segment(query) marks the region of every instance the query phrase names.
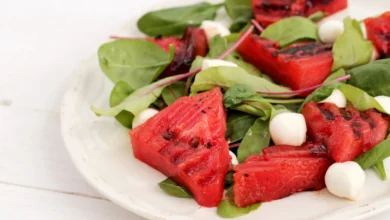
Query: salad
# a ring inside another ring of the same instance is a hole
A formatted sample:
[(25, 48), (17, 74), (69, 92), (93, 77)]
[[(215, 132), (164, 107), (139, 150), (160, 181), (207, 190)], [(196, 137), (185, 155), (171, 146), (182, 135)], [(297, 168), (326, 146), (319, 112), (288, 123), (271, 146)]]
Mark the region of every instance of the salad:
[[(294, 0), (286, 2), (277, 0), (227, 0), (219, 4), (200, 3), (192, 5), (148, 12), (138, 20), (137, 27), (149, 37), (111, 36), (115, 40), (104, 44), (99, 48), (98, 56), (101, 69), (114, 84), (110, 97), (110, 108), (90, 107), (96, 115), (114, 117), (119, 123), (128, 128), (134, 155), (138, 159), (166, 175), (167, 179), (157, 184), (169, 195), (181, 198), (194, 198), (199, 205), (207, 207), (217, 207), (217, 212), (221, 217), (230, 218), (247, 214), (259, 208), (261, 203), (280, 199), (299, 192), (326, 188), (336, 196), (352, 200), (358, 200), (366, 178), (364, 170), (371, 168), (376, 169), (379, 178), (386, 180), (386, 175), (383, 160), (390, 156), (389, 120), (390, 108), (390, 58), (390, 12), (359, 21), (347, 16), (343, 21), (331, 20), (318, 23), (322, 19), (348, 7), (346, 0), (315, 1), (311, 0)], [(230, 28), (214, 21), (217, 11), (227, 11), (232, 21)]]

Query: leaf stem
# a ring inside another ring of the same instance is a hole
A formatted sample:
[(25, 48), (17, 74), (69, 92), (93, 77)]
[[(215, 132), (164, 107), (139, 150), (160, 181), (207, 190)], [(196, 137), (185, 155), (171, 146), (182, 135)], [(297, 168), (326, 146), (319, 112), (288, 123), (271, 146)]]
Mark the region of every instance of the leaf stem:
[(116, 39), (114, 40), (123, 39), (133, 39), (135, 38), (127, 37), (120, 36), (114, 35), (109, 36), (110, 39)]
[(308, 88), (298, 90), (287, 92), (266, 92), (258, 91), (256, 92), (260, 94), (271, 95), (297, 95), (303, 93), (312, 91), (325, 85), (330, 84), (334, 82), (339, 82), (347, 80), (350, 78), (350, 75), (346, 75), (327, 82), (326, 83), (322, 83)]
[(255, 28), (256, 26), (256, 28), (260, 33), (261, 34), (264, 30), (264, 28), (254, 19), (252, 19), (251, 22), (254, 26)]
[(233, 148), (240, 147), (238, 146), (242, 143), (236, 143), (229, 145), (230, 150), (231, 149)]

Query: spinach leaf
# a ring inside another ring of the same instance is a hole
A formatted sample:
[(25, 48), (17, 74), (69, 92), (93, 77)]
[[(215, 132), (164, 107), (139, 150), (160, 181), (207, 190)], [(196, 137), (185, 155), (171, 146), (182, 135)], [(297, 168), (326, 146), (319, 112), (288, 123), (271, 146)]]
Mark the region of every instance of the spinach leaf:
[(317, 25), (309, 19), (302, 17), (291, 17), (280, 20), (268, 26), (260, 36), (270, 40), (279, 42), (280, 46), (282, 48), (299, 41), (305, 41), (309, 40), (314, 41), (318, 41), (317, 29)]
[(271, 117), (272, 109), (272, 105), (268, 102), (264, 101), (260, 101), (258, 102), (244, 102), (244, 103), (237, 106), (232, 107), (232, 109), (243, 112), (253, 115), (258, 116), (263, 120), (266, 120), (270, 118)]
[[(249, 74), (243, 69), (238, 67), (234, 67), (220, 66), (206, 69), (200, 72), (196, 75), (195, 80), (191, 88), (192, 93), (201, 91), (205, 91), (210, 90), (215, 87), (228, 88), (232, 87), (238, 84), (244, 84), (257, 91), (270, 92), (286, 92), (291, 91), (290, 89), (273, 83), (266, 79)], [(263, 95), (266, 96), (273, 96), (271, 95)]]
[(327, 14), (321, 11), (319, 11), (315, 13), (310, 15), (308, 18), (309, 19), (313, 21), (314, 22), (321, 21), (319, 20), (323, 19), (326, 15)]
[(341, 83), (337, 82), (333, 82), (335, 83), (328, 84), (321, 87), (317, 89), (308, 96), (302, 104), (298, 111), (299, 112), (301, 112), (304, 106), (310, 101), (319, 102), (327, 98), (332, 94), (333, 90), (339, 88), (341, 85)]
[(218, 9), (224, 5), (222, 4), (218, 4), (214, 5), (204, 2), (188, 6), (171, 8), (155, 11), (151, 11), (144, 15), (138, 20), (137, 25), (140, 31), (150, 36), (168, 36), (181, 35), (185, 30), (189, 26), (200, 26), (203, 20), (214, 20)]
[(224, 97), (224, 104), (226, 108), (239, 104), (245, 100), (246, 99), (254, 95), (256, 95), (256, 91), (245, 85), (239, 84), (230, 88), (225, 92)]
[(186, 86), (185, 82), (183, 82), (179, 81), (181, 82), (176, 82), (165, 88), (162, 92), (162, 96), (166, 104), (169, 105), (173, 104), (177, 99), (184, 96), (184, 91)]
[[(121, 81), (119, 81), (115, 86), (111, 92), (110, 99), (110, 107), (114, 107), (118, 105), (131, 94), (134, 90), (128, 84), (128, 83)], [(119, 114), (115, 116), (116, 120), (125, 127), (130, 128), (132, 127), (132, 123), (134, 116), (132, 113), (125, 110), (124, 110), (119, 113)]]
[[(113, 117), (117, 115), (124, 110), (130, 112), (134, 115), (138, 114), (143, 110), (149, 107), (153, 103), (154, 103), (161, 94), (164, 88), (169, 85), (163, 82), (168, 82), (176, 76), (171, 76), (173, 77), (168, 77), (160, 80), (147, 86), (138, 89), (132, 93), (118, 105), (109, 109), (97, 108), (91, 105), (91, 110), (99, 116), (103, 115)], [(153, 92), (146, 94), (145, 93), (149, 91), (153, 88), (160, 83), (165, 85), (153, 90)]]
[(241, 162), (245, 161), (246, 158), (254, 154), (262, 154), (262, 149), (270, 145), (269, 121), (264, 121), (260, 118), (255, 121), (254, 125), (250, 128), (245, 136), (238, 149), (237, 154), (238, 161), (241, 163)]
[(254, 123), (256, 121), (257, 117), (248, 114), (237, 112), (234, 112), (230, 113), (228, 118), (227, 120), (227, 124), (226, 139), (230, 138), (230, 143), (233, 143), (243, 139), (249, 129)]
[(167, 107), (167, 105), (161, 96), (155, 101), (154, 101), (152, 105), (156, 108), (156, 109), (161, 110)]
[(291, 111), (284, 106), (282, 105), (276, 105), (274, 106), (273, 106), (271, 115), (270, 120), (270, 121), (276, 116), (279, 114), (289, 112)]
[(371, 108), (374, 108), (383, 113), (386, 113), (384, 109), (382, 107), (376, 100), (376, 99), (372, 97), (362, 90), (358, 88), (346, 84), (342, 84), (338, 89), (341, 91), (349, 102), (360, 111), (364, 111)]
[(123, 40), (118, 40), (104, 44), (99, 48), (98, 54), (100, 66), (102, 70), (110, 80), (116, 83), (119, 81), (123, 81), (129, 84), (132, 88), (137, 89), (147, 85), (157, 78), (162, 71), (171, 63), (174, 53), (174, 47), (171, 47), (171, 52), (170, 54), (166, 52), (158, 46), (152, 43), (142, 40), (137, 40), (121, 39)]
[(334, 44), (332, 49), (334, 61), (332, 71), (337, 70), (341, 68), (349, 69), (369, 62), (371, 58), (373, 50), (373, 46), (371, 42), (364, 39), (359, 23), (349, 17), (344, 19), (344, 31), (342, 35), (337, 38)]
[(175, 197), (184, 198), (192, 198), (192, 196), (190, 192), (185, 188), (178, 185), (173, 181), (171, 179), (167, 178), (167, 179), (163, 181), (158, 184), (161, 189), (168, 194)]
[[(352, 76), (347, 83), (366, 91), (369, 95), (376, 96), (384, 95), (386, 96), (390, 96), (390, 64), (386, 64), (384, 60), (380, 62), (377, 61), (372, 63), (364, 65), (352, 69), (347, 73)], [(390, 61), (388, 58), (387, 61)]]
[(385, 159), (390, 156), (390, 139), (389, 137), (377, 145), (369, 151), (361, 155), (355, 159), (355, 163), (356, 162), (361, 166), (363, 170), (365, 170), (379, 163)]
[(326, 83), (341, 77), (346, 75), (346, 73), (344, 69), (340, 69), (334, 72), (328, 77), (325, 79), (324, 83)]
[(376, 169), (382, 180), (386, 180), (387, 178), (386, 171), (384, 166), (384, 162), (382, 161), (380, 162), (375, 165)]
[(249, 213), (258, 209), (261, 205), (261, 203), (253, 204), (246, 207), (242, 208), (237, 207), (232, 200), (222, 200), (220, 204), (218, 205), (217, 210), (218, 215), (223, 218), (233, 218), (249, 214)]
[[(215, 59), (218, 57), (228, 49), (239, 39), (240, 35), (241, 34), (232, 34), (225, 37), (222, 37), (218, 35), (212, 39), (212, 40), (209, 45), (209, 52), (207, 56), (207, 58)], [(232, 62), (236, 64), (240, 67), (247, 71), (250, 74), (258, 76), (263, 76), (259, 69), (256, 68), (256, 67), (249, 63), (245, 62), (241, 56), (235, 51), (234, 51), (228, 55), (224, 58), (224, 60)]]
[(250, 21), (253, 16), (252, 1), (250, 0), (226, 0), (225, 3), (225, 7), (228, 14), (233, 21), (233, 23), (229, 29), (233, 32), (238, 32)]
[(226, 176), (225, 178), (225, 182), (224, 187), (226, 189), (232, 187), (234, 183), (234, 179), (233, 177), (234, 171), (229, 171)]

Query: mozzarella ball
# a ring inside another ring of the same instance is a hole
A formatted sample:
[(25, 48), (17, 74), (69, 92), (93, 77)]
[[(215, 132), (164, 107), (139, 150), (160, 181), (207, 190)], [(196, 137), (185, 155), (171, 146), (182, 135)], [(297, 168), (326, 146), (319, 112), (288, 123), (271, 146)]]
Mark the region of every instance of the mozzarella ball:
[(370, 62), (373, 62), (379, 59), (380, 57), (380, 55), (377, 49), (374, 47), (373, 50)]
[(344, 26), (342, 21), (334, 20), (330, 20), (320, 25), (319, 30), (319, 34), (320, 40), (324, 43), (328, 43), (333, 44), (336, 40), (344, 31)]
[(238, 67), (238, 65), (232, 62), (222, 60), (214, 59), (204, 59), (202, 65), (202, 70), (204, 70), (208, 68), (221, 66), (225, 66)]
[(285, 112), (277, 115), (271, 120), (270, 125), (270, 132), (273, 142), (277, 145), (284, 145), (301, 146), (306, 140), (306, 135), (307, 129), (305, 120), (303, 114), (289, 112)]
[(341, 108), (345, 108), (347, 104), (347, 102), (346, 98), (342, 92), (338, 89), (334, 89), (331, 95), (324, 100), (319, 103), (324, 103), (326, 102), (335, 104), (337, 107)]
[(229, 151), (229, 153), (231, 157), (231, 161), (232, 165), (237, 166), (239, 163), (237, 158), (235, 154), (231, 151)]
[(207, 39), (210, 42), (215, 36), (219, 35), (223, 37), (231, 34), (228, 28), (217, 22), (208, 20), (204, 20), (206, 21), (203, 21), (200, 27), (200, 28), (204, 29)]
[(376, 101), (380, 104), (385, 111), (386, 113), (390, 114), (390, 97), (386, 96), (378, 96), (374, 98), (376, 99)]
[(363, 36), (364, 39), (367, 39), (367, 30), (364, 22), (360, 23), (360, 26)]
[(134, 117), (132, 124), (132, 127), (133, 129), (141, 125), (147, 121), (149, 119), (158, 113), (160, 112), (152, 108), (147, 108)]
[(366, 174), (360, 166), (360, 165), (352, 161), (340, 163), (335, 163), (329, 167), (326, 173), (325, 178), (325, 182), (328, 189), (331, 193), (339, 197), (346, 198), (353, 200), (357, 200), (364, 186)]

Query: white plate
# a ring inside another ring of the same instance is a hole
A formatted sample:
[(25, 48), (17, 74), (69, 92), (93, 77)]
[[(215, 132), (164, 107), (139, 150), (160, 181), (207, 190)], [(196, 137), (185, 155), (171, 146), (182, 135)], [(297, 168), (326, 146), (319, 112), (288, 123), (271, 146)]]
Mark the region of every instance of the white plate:
[[(105, 78), (99, 67), (95, 53), (92, 58), (82, 63), (76, 73), (68, 91), (65, 95), (62, 107), (62, 134), (70, 155), (76, 166), (92, 186), (105, 196), (117, 204), (146, 218), (153, 219), (174, 219), (179, 220), (202, 219), (220, 219), (216, 213), (216, 209), (200, 208), (194, 200), (177, 198), (166, 195), (158, 188), (157, 183), (165, 179), (163, 175), (137, 160), (133, 156), (128, 137), (127, 130), (123, 128), (112, 118), (96, 117), (90, 109), (90, 105), (107, 106), (109, 94), (113, 84)], [(358, 202), (347, 201), (330, 195), (327, 191), (299, 193), (283, 199), (263, 204), (259, 210), (238, 219), (316, 219), (327, 218), (338, 219), (361, 218), (373, 215), (390, 207), (390, 182), (380, 180), (374, 171), (369, 170), (363, 195)], [(380, 13), (390, 8), (390, 2), (383, 0), (351, 0), (349, 12), (354, 18), (362, 18)], [(132, 22), (126, 23), (119, 32), (109, 34), (140, 35), (136, 31), (135, 21), (138, 18), (134, 17)], [(184, 5), (195, 2), (190, 0), (169, 2), (153, 0), (161, 6)], [(390, 163), (386, 163), (387, 171), (390, 167)], [(133, 10), (137, 10), (135, 5)]]

